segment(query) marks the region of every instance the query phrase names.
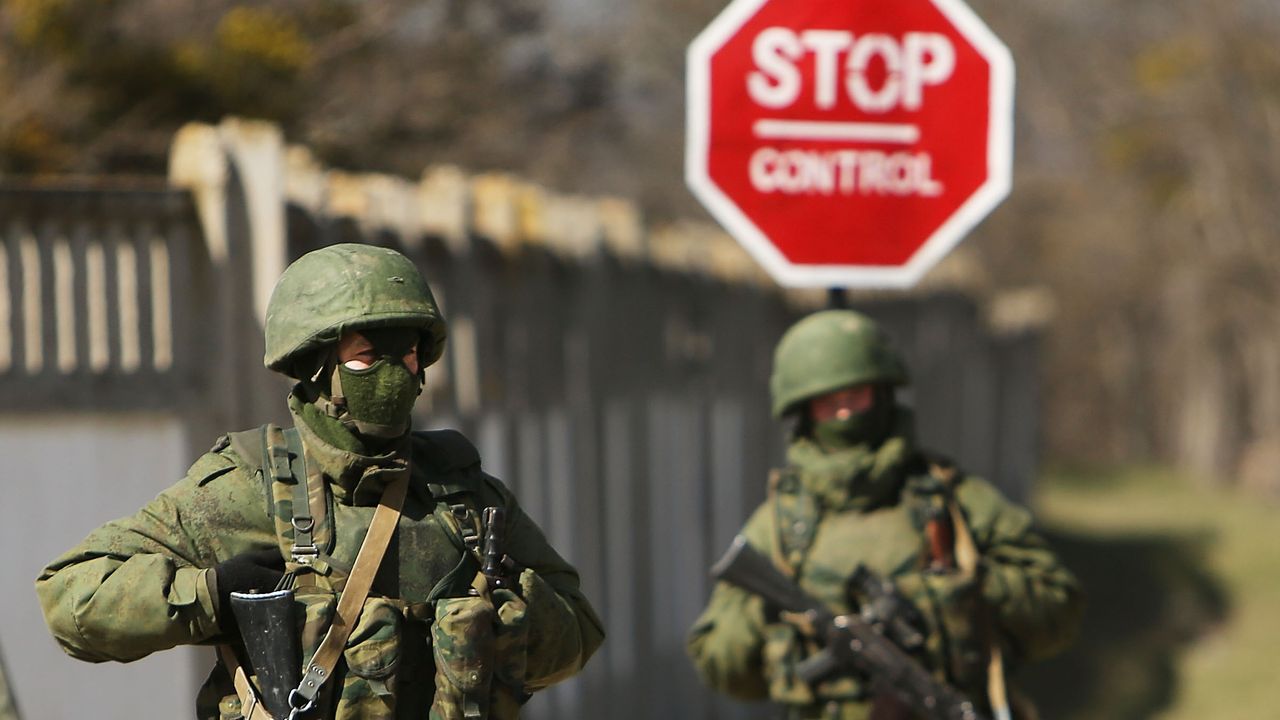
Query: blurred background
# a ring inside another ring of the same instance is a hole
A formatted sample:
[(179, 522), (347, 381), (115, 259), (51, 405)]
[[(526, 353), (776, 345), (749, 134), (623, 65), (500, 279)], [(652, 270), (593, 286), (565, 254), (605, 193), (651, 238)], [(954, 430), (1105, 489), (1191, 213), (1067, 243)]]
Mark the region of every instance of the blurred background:
[[(45, 631), (30, 583), (43, 565), (107, 519), (131, 513), (175, 479), (220, 433), (284, 419), (285, 382), (262, 369), (261, 313), (274, 280), (290, 259), (325, 243), (359, 241), (401, 248), (423, 267), (451, 322), (450, 349), (417, 409), (421, 426), (460, 426), (582, 574), (611, 637), (584, 675), (531, 701), (528, 717), (765, 717), (767, 711), (715, 698), (699, 687), (683, 655), (683, 635), (709, 592), (704, 572), (764, 493), (765, 470), (780, 461), (782, 429), (767, 418), (767, 381), (772, 345), (790, 321), (823, 305), (823, 294), (781, 292), (706, 216), (682, 185), (684, 46), (724, 5), (706, 0), (287, 1), (11, 0), (0, 5), (0, 436), (7, 496), (0, 506), (0, 654), (24, 718), (186, 717), (213, 654), (182, 649), (126, 666), (88, 666), (63, 657)], [(883, 321), (910, 360), (922, 439), (1029, 504), (1091, 597), (1083, 637), (1071, 653), (1020, 674), (1048, 718), (1256, 718), (1278, 700), (1271, 653), (1280, 642), (1280, 550), (1271, 516), (1280, 505), (1280, 82), (1280, 6), (1266, 0), (972, 1), (971, 5), (1012, 49), (1017, 69), (1013, 195), (913, 292), (853, 295), (854, 305)]]

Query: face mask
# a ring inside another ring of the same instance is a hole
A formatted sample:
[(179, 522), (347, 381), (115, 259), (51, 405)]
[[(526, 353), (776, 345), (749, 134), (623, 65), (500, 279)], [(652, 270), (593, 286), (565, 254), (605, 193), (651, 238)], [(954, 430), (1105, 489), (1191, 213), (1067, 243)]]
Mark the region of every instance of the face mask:
[(402, 363), (382, 357), (367, 368), (356, 370), (340, 364), (336, 369), (336, 379), (344, 397), (346, 410), (360, 434), (377, 438), (397, 438), (408, 430), (411, 412), (421, 389), (420, 381)]
[(850, 448), (862, 444), (874, 447), (884, 440), (891, 426), (893, 405), (877, 397), (876, 401), (869, 409), (842, 419), (832, 419), (814, 423), (812, 432), (815, 440), (823, 447), (834, 449)]

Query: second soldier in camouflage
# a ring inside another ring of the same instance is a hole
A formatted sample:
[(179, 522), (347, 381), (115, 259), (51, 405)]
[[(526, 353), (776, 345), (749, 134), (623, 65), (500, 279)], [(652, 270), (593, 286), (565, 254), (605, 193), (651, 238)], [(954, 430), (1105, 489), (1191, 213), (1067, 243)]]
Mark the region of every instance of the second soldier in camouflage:
[[(1082, 605), (1078, 584), (1033, 528), (1029, 513), (1004, 499), (989, 482), (964, 474), (917, 448), (910, 410), (894, 402), (894, 389), (907, 383), (907, 371), (882, 332), (870, 319), (849, 310), (828, 310), (801, 320), (786, 333), (777, 348), (771, 385), (774, 415), (795, 421), (785, 467), (772, 475), (768, 500), (753, 513), (742, 532), (746, 542), (837, 615), (866, 609), (874, 602), (857, 584), (860, 569), (890, 581), (897, 597), (904, 598), (919, 639), (909, 650), (934, 676), (963, 690), (985, 714), (1001, 703), (988, 697), (994, 656), (1007, 665), (1042, 658), (1063, 648), (1073, 637)], [(769, 699), (782, 705), (789, 719), (853, 720), (912, 717), (894, 697), (873, 691), (868, 678), (846, 669), (810, 682), (801, 677), (800, 664), (823, 647), (803, 621), (766, 606), (760, 597), (721, 581), (690, 634), (688, 649), (703, 681), (718, 690), (743, 699)], [(953, 536), (970, 535), (976, 566), (965, 569), (951, 557), (962, 545), (931, 531), (941, 519), (948, 521), (957, 513)]]

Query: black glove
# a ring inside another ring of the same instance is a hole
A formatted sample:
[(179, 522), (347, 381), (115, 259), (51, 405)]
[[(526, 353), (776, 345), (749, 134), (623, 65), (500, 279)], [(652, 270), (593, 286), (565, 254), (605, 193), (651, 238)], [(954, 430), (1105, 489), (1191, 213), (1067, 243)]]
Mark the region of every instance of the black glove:
[(284, 575), (284, 560), (279, 548), (242, 553), (218, 564), (214, 569), (217, 594), (217, 620), (224, 633), (233, 634), (237, 628), (230, 602), (230, 593), (235, 592), (270, 592), (274, 590)]

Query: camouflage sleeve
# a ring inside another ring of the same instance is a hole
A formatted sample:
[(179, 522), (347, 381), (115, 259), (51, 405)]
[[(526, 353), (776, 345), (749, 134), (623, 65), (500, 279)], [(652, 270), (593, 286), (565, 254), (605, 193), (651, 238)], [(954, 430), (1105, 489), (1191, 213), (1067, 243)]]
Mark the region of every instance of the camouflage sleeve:
[(967, 515), (982, 557), (982, 597), (995, 614), (997, 624), (1018, 658), (1034, 661), (1060, 652), (1074, 641), (1083, 609), (1083, 594), (1076, 578), (1058, 559), (1043, 537), (1034, 529), (1030, 512), (1005, 499), (992, 485), (978, 478), (966, 478), (957, 489), (957, 499)]
[(495, 479), (485, 476), (502, 493), (509, 520), (507, 542), (514, 560), (527, 569), (520, 577), (522, 594), (527, 604), (528, 645), (525, 684), (528, 691), (541, 689), (568, 678), (582, 669), (604, 640), (603, 624), (581, 590), (578, 572), (552, 548), (541, 529), (522, 511), (512, 494)]
[[(714, 689), (742, 699), (753, 700), (768, 698), (768, 684), (764, 674), (763, 655), (766, 623), (763, 602), (758, 596), (720, 581), (713, 590), (707, 607), (691, 628), (687, 641), (687, 651), (702, 681)], [(757, 509), (742, 532), (751, 545), (766, 553), (771, 541), (771, 515), (766, 504)]]
[[(80, 544), (48, 565), (36, 580), (36, 590), (48, 626), (58, 644), (72, 657), (92, 662), (136, 660), (158, 650), (209, 640), (217, 634), (215, 599), (211, 594), (207, 574), (215, 563), (245, 549), (252, 536), (236, 534), (232, 529), (245, 521), (233, 506), (247, 502), (244, 496), (255, 488), (227, 455), (209, 453), (194, 464), (185, 479), (162, 493), (133, 516), (112, 521), (90, 533)], [(256, 500), (257, 514), (267, 517), (259, 489)]]

